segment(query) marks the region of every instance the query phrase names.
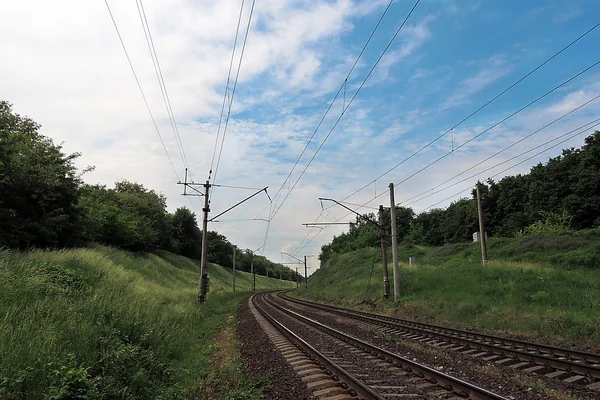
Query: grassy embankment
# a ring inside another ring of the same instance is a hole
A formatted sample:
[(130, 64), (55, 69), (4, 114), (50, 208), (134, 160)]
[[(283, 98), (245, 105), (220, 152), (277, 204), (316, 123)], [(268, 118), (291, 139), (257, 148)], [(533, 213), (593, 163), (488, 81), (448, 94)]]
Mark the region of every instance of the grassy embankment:
[[(489, 264), (483, 267), (481, 263), (479, 243), (453, 244), (438, 248), (403, 245), (399, 246), (401, 298), (398, 304), (382, 300), (382, 268), (380, 250), (368, 248), (336, 256), (323, 265), (309, 279), (308, 297), (349, 307), (373, 309), (395, 316), (446, 325), (516, 333), (535, 339), (549, 339), (561, 343), (600, 348), (600, 331), (598, 322), (600, 318), (600, 230), (591, 230), (551, 237), (493, 238), (488, 241)], [(407, 266), (409, 256), (417, 257), (417, 266)], [(391, 256), (388, 256), (390, 279), (392, 279)], [(375, 258), (374, 269), (370, 279), (372, 263)]]
[[(198, 263), (187, 258), (164, 252), (153, 254), (134, 254), (100, 246), (95, 248), (58, 251), (35, 251), (27, 253), (0, 251), (0, 399), (77, 399), (144, 399), (205, 398), (203, 386), (219, 384), (219, 376), (207, 374), (211, 355), (221, 347), (214, 340), (220, 330), (235, 330), (235, 311), (241, 300), (251, 288), (251, 274), (237, 273), (237, 295), (231, 293), (231, 271), (216, 265), (209, 265), (208, 270), (211, 280), (211, 290), (203, 307), (197, 304)], [(219, 371), (230, 388), (228, 396), (249, 398), (256, 394), (251, 382), (236, 379), (234, 371), (239, 365), (239, 359), (234, 365), (226, 366)], [(257, 276), (257, 289), (279, 288), (280, 280)], [(234, 357), (237, 349), (230, 349)]]

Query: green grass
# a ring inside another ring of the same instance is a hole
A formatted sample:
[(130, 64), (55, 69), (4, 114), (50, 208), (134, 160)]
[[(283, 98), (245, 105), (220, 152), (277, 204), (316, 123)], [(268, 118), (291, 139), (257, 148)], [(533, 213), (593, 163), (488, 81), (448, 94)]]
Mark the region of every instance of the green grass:
[[(479, 244), (475, 243), (450, 245), (439, 248), (430, 248), (402, 245), (399, 250), (400, 260), (405, 261), (409, 256), (417, 256), (418, 266), (410, 266), (405, 262), (400, 265), (401, 297), (397, 304), (382, 299), (382, 268), (378, 249), (367, 249), (336, 256), (310, 276), (307, 295), (311, 298), (347, 306), (373, 309), (393, 315), (434, 323), (504, 332), (518, 333), (534, 339), (550, 339), (559, 343), (600, 348), (600, 332), (597, 322), (600, 318), (600, 265), (590, 262), (600, 255), (600, 236), (596, 230), (557, 237), (540, 237), (490, 240), (489, 253), (490, 262), (484, 268), (480, 264)], [(369, 280), (374, 254), (376, 259), (370, 285)], [(391, 262), (389, 272), (392, 280)]]
[[(251, 288), (251, 274), (237, 272), (237, 294), (231, 294), (231, 272), (217, 265), (208, 265), (211, 287), (205, 306), (196, 303), (199, 268), (197, 262), (166, 252), (151, 254), (135, 254), (99, 246), (95, 248), (55, 251), (34, 251), (27, 253), (0, 251), (0, 367), (0, 398), (7, 399), (154, 399), (186, 398), (205, 377), (212, 350), (211, 343), (225, 322), (226, 317), (234, 314), (241, 300)], [(257, 276), (257, 289), (280, 288), (280, 280)]]

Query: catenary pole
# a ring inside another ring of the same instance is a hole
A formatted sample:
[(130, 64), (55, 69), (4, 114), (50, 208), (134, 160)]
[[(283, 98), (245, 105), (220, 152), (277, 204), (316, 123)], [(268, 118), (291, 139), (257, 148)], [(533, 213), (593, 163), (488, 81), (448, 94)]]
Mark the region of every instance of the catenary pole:
[(379, 218), (380, 236), (382, 256), (383, 278), (383, 285), (384, 283), (383, 294), (384, 298), (389, 298), (390, 287), (388, 271), (387, 256), (387, 245), (385, 229), (384, 216), (384, 209), (383, 205), (379, 205)]
[(233, 293), (235, 293), (236, 289), (236, 263), (235, 265), (236, 259), (236, 250), (234, 246), (233, 251), (233, 275), (232, 273), (233, 279)]
[(305, 289), (307, 289), (307, 256), (304, 256), (304, 261), (305, 277)]
[(487, 249), (486, 242), (484, 221), (482, 204), (481, 203), (481, 196), (480, 189), (481, 183), (477, 181), (476, 190), (476, 194), (478, 211), (479, 227), (479, 239), (481, 248), (482, 260), (482, 265), (487, 265)]
[(207, 236), (208, 214), (210, 210), (209, 205), (209, 190), (211, 185), (208, 180), (204, 183), (205, 193), (204, 192), (205, 199), (205, 204), (203, 210), (203, 219), (202, 242), (201, 265), (200, 285), (199, 292), (199, 301), (201, 304), (205, 302), (207, 289), (207, 274), (206, 270), (207, 252)]
[(396, 211), (394, 196), (394, 184), (390, 182), (389, 186), (390, 192), (390, 201), (392, 240), (393, 271), (394, 289), (394, 301), (398, 301), (399, 294), (400, 290), (398, 261), (397, 234)]

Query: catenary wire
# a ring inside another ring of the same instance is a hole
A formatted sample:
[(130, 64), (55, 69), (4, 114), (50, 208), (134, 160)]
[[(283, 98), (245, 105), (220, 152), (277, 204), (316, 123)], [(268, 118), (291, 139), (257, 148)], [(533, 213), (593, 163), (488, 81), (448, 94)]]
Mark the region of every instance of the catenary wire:
[[(564, 143), (580, 135), (585, 133), (596, 126), (600, 125), (600, 123), (596, 123), (596, 124), (582, 131), (577, 133), (558, 143), (534, 155), (523, 160), (518, 163), (511, 166), (491, 176), (490, 179), (503, 173), (513, 168), (538, 156), (543, 153)], [(462, 193), (468, 190), (472, 190), (472, 184), (470, 186), (456, 193), (421, 210), (421, 212), (425, 211), (434, 207), (457, 196)]]
[(341, 120), (347, 110), (356, 98), (375, 69), (406, 23), (420, 2), (420, 0), (417, 0), (405, 18), (402, 23), (388, 43), (373, 66), (365, 77), (356, 91), (349, 101), (345, 108), (342, 112), (317, 149), (311, 158), (278, 207), (271, 216), (270, 219), (273, 219), (277, 214), (306, 171), (322, 148), (329, 137)]
[(218, 124), (217, 136), (216, 136), (214, 148), (211, 163), (209, 174), (209, 181), (211, 178), (211, 176), (219, 140), (220, 133), (223, 116), (229, 87), (234, 58), (241, 21), (244, 3), (244, 0), (242, 0), (235, 35), (232, 52), (230, 60), (229, 69), (223, 98), (222, 107)]
[(452, 151), (446, 153), (415, 172), (395, 185), (398, 186), (432, 166), (457, 150), (465, 146), (469, 143), (481, 136), (502, 123), (523, 111), (547, 96), (565, 85), (593, 68), (599, 64), (600, 64), (600, 60), (594, 63), (572, 77), (551, 89), (511, 114), (491, 126), (458, 146)]
[[(513, 88), (565, 51), (580, 40), (596, 29), (600, 24), (599, 22), (555, 53), (515, 82), (502, 91), (472, 112), (457, 123), (410, 155), (371, 181), (344, 198), (343, 201), (355, 195), (400, 166), (411, 159), (436, 142), (444, 136), (458, 127), (485, 108)], [(452, 150), (456, 150), (454, 146)]]
[(473, 165), (467, 169), (441, 183), (425, 192), (424, 192), (406, 200), (401, 203), (406, 203), (429, 192), (429, 191), (434, 190), (446, 184), (460, 176), (468, 172), (496, 156), (511, 148), (529, 138), (568, 116), (593, 102), (600, 98), (600, 94), (594, 97), (555, 119), (538, 129), (525, 136), (506, 147), (493, 154), (481, 161)]
[[(248, 20), (248, 22), (243, 42), (239, 61), (230, 100), (226, 119), (224, 128), (218, 157), (214, 172), (213, 180), (213, 184), (216, 183), (216, 180), (222, 154), (225, 139), (226, 135), (231, 114), (231, 111), (234, 99), (240, 72), (245, 50), (251, 23), (256, 0), (253, 0)], [(211, 196), (212, 199), (212, 193)]]
[(175, 119), (166, 84), (165, 83), (164, 78), (149, 26), (142, 0), (138, 0), (136, 4), (141, 23), (144, 31), (146, 41), (152, 60), (156, 76), (160, 89), (176, 142), (184, 167), (189, 169), (188, 163), (184, 148)]
[[(388, 193), (388, 191), (385, 191), (371, 199), (362, 205), (364, 206), (375, 200), (383, 195)], [(320, 235), (323, 231), (319, 231), (306, 243), (307, 245), (313, 241), (316, 237)], [(351, 213), (347, 213), (340, 218), (333, 222), (338, 222), (343, 219), (347, 218)], [(575, 131), (579, 129), (597, 121), (598, 120), (595, 120), (591, 122), (579, 127), (574, 130)], [(456, 184), (461, 183), (468, 179), (464, 179)], [(534, 150), (540, 147), (541, 146), (537, 146), (532, 149)], [(555, 140), (564, 136), (566, 135), (563, 135), (559, 137), (554, 139)], [(507, 162), (506, 160), (505, 162), (498, 164), (501, 165)], [(530, 151), (528, 151), (524, 153), (520, 155), (522, 155), (528, 152)], [(493, 167), (489, 169), (491, 169), (497, 166), (499, 165), (497, 165)], [(566, 133), (568, 134), (572, 132), (574, 132), (573, 131)], [(430, 188), (427, 192), (431, 191), (431, 189)], [(442, 189), (444, 190), (448, 189), (446, 188)], [(480, 174), (476, 174), (475, 176), (479, 175)], [(549, 141), (550, 142), (554, 140)], [(594, 126), (596, 126), (595, 124)], [(588, 129), (590, 129), (589, 127)], [(509, 159), (508, 161), (510, 161)], [(525, 161), (527, 161), (526, 159)], [(484, 170), (483, 172), (485, 172)], [(471, 176), (470, 178), (472, 178)]]
[(329, 113), (343, 88), (347, 87), (347, 82), (370, 42), (388, 11), (394, 0), (391, 0), (383, 12), (378, 21), (353, 64), (346, 76), (346, 77), (320, 120), (302, 151), (296, 160), (286, 178), (277, 191), (273, 199), (276, 200), (290, 178), (293, 172), (302, 158), (320, 127)]
[(118, 36), (120, 42), (125, 53), (127, 60), (135, 79), (136, 83), (141, 94), (153, 124), (158, 135), (166, 155), (177, 179), (179, 182), (179, 177), (168, 151), (154, 117), (142, 88), (140, 82), (136, 73), (121, 35), (107, 0), (105, 0), (105, 3), (114, 27)]
[[(470, 180), (482, 174), (507, 163), (524, 155), (571, 134), (584, 128), (584, 132), (600, 124), (600, 117), (594, 120), (565, 133), (527, 150), (517, 155), (485, 169), (459, 181), (452, 183), (441, 189), (435, 190), (436, 189), (450, 181), (448, 180), (439, 185), (408, 200), (398, 203), (406, 206), (421, 201), (434, 194), (437, 194), (462, 183)], [(555, 145), (541, 152), (542, 153), (557, 146)], [(532, 157), (542, 154), (540, 152)], [(576, 136), (583, 132), (575, 133)], [(523, 161), (529, 160), (529, 158)], [(562, 144), (563, 142), (557, 143)]]

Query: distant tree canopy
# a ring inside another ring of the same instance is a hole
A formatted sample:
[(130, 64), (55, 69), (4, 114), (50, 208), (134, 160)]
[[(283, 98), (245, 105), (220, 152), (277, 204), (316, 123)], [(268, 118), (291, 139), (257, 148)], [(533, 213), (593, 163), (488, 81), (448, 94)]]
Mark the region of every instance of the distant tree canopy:
[[(505, 177), (498, 181), (489, 180), (481, 186), (486, 230), (492, 236), (511, 236), (533, 231), (532, 226), (548, 226), (575, 230), (600, 227), (600, 132), (596, 132), (585, 139), (585, 144), (579, 149), (564, 149), (561, 155), (549, 159), (548, 163), (535, 165), (528, 174)], [(438, 246), (448, 243), (472, 241), (472, 234), (479, 229), (474, 189), (470, 198), (459, 199), (445, 209), (433, 209), (416, 215), (411, 208), (396, 207), (397, 213), (398, 238), (415, 244)], [(365, 247), (379, 247), (379, 234), (376, 226), (358, 218), (356, 223), (351, 224), (348, 232), (344, 232), (322, 247), (320, 257), (321, 261), (326, 261), (335, 253), (341, 253)], [(375, 219), (375, 215), (369, 214), (370, 219)], [(389, 221), (389, 213), (384, 220)]]
[[(136, 183), (125, 180), (115, 183), (115, 188), (108, 188), (104, 185), (91, 185), (83, 183), (74, 163), (79, 153), (67, 155), (48, 138), (39, 133), (40, 126), (31, 119), (13, 113), (11, 104), (0, 100), (0, 246), (24, 250), (36, 247), (47, 247), (58, 248), (83, 245), (90, 242), (104, 244), (132, 251), (147, 251), (162, 249), (197, 259), (201, 257), (201, 233), (195, 215), (185, 207), (179, 208), (172, 214), (168, 212), (165, 196)], [(252, 257), (251, 250), (240, 250), (222, 235), (209, 230), (207, 244), (208, 261), (231, 268), (234, 248), (236, 252), (236, 268), (249, 272), (252, 259), (257, 273), (278, 276), (288, 279), (297, 279), (296, 273), (283, 265), (274, 263), (259, 255)]]

